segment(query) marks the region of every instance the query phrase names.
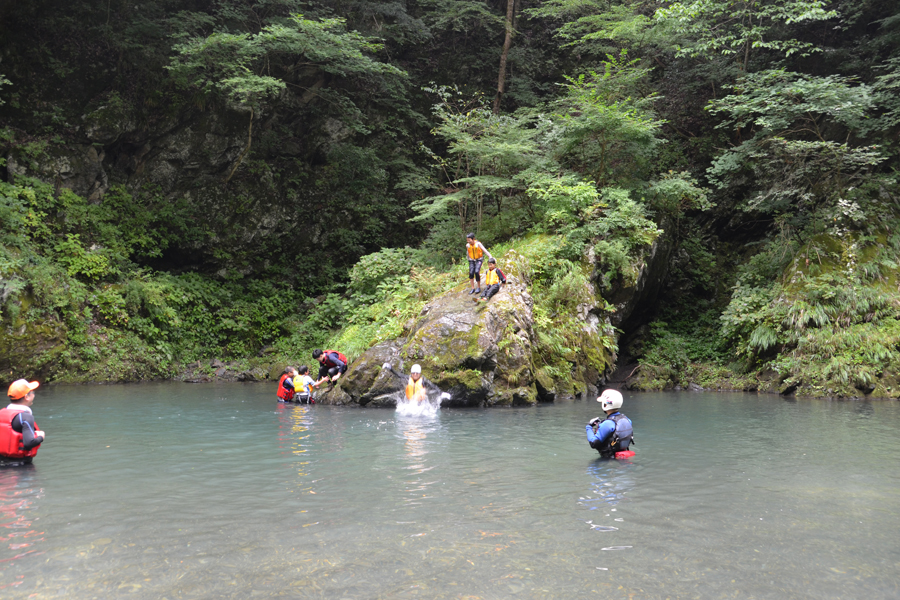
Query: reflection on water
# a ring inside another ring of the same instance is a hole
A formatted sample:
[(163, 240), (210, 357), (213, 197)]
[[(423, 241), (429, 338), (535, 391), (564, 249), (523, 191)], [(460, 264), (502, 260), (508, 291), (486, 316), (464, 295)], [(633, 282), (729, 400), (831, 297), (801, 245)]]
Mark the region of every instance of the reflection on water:
[(0, 470), (0, 595), (4, 600), (48, 597), (169, 599), (270, 597), (311, 598), (719, 598), (900, 598), (900, 474), (900, 403), (785, 402), (776, 397), (735, 394), (646, 394), (626, 397), (627, 411), (641, 437), (639, 453), (631, 460), (600, 460), (584, 441), (584, 424), (597, 410), (593, 401), (508, 410), (471, 410), (401, 407), (395, 410), (276, 404), (269, 385), (154, 385), (48, 388), (35, 409), (42, 423), (51, 420), (54, 435), (30, 469)]
[(36, 529), (33, 522), (35, 518), (34, 511), (37, 502), (43, 496), (33, 463), (16, 466), (0, 466), (0, 543), (3, 549), (0, 553), (0, 590), (20, 586), (25, 582), (25, 575), (20, 573), (14, 574), (16, 561), (30, 555), (40, 552), (40, 542), (45, 541), (44, 532)]

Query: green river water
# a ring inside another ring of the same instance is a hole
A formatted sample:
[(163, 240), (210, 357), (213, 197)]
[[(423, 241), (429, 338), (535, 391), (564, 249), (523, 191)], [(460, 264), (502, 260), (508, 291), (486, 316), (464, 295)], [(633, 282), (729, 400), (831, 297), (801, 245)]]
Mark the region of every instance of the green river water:
[(426, 415), (408, 415), (389, 409), (277, 405), (272, 384), (160, 384), (39, 388), (33, 411), (48, 439), (29, 468), (0, 467), (0, 598), (471, 598), (810, 598), (900, 599), (900, 402), (836, 402), (738, 394), (627, 394), (623, 411), (635, 422), (636, 456), (629, 461), (601, 460), (585, 441), (584, 423), (601, 412), (596, 401), (578, 401), (518, 409), (442, 409)]

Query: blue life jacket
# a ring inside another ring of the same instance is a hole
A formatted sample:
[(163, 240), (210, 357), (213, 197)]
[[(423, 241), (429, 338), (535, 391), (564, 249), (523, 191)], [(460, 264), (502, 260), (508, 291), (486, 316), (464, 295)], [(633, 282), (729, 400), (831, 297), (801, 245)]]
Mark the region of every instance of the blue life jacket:
[(630, 445), (633, 441), (633, 429), (632, 422), (624, 415), (617, 412), (607, 417), (604, 421), (613, 421), (615, 424), (615, 431), (608, 437), (606, 441), (596, 447), (601, 456), (606, 457), (612, 456), (617, 452), (628, 450)]

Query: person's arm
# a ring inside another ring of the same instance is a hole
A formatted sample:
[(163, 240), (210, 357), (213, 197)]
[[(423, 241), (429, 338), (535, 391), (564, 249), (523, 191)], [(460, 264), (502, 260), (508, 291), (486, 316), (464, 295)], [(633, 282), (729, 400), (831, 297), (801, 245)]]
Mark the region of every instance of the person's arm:
[(609, 420), (605, 420), (600, 423), (596, 432), (594, 432), (593, 426), (589, 423), (586, 427), (587, 440), (591, 443), (595, 443), (596, 442), (601, 443), (607, 439), (615, 430), (615, 423)]
[(294, 391), (294, 386), (293, 381), (291, 377), (286, 377), (282, 383), (283, 387), (287, 390)]
[(29, 413), (25, 412), (20, 412), (15, 418), (20, 419), (22, 437), (23, 439), (23, 447), (25, 451), (30, 450), (39, 445), (44, 441), (44, 436), (42, 431), (36, 430), (33, 416)]
[(482, 250), (487, 257), (488, 261), (489, 260), (493, 257), (484, 245), (483, 245), (479, 240), (478, 245)]
[(505, 284), (507, 281), (506, 282), (506, 277), (502, 270), (498, 267), (496, 269), (498, 273), (499, 278), (501, 282), (501, 283)]
[(328, 355), (328, 359), (338, 368), (338, 373), (330, 380), (333, 382), (338, 380), (341, 376), (343, 371), (346, 370), (347, 364), (341, 360), (337, 353), (332, 353)]

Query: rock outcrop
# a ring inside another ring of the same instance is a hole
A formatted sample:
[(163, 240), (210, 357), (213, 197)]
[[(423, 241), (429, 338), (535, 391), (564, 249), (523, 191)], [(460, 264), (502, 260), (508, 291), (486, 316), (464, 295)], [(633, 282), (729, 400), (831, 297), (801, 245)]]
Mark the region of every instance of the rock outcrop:
[(442, 405), (461, 406), (529, 405), (539, 401), (532, 354), (534, 339), (532, 307), (533, 301), (524, 282), (516, 275), (508, 275), (508, 282), (490, 301), (475, 303), (466, 286), (461, 285), (435, 299), (424, 307), (420, 315), (411, 326), (406, 337), (374, 346), (352, 363), (348, 372), (333, 389), (320, 395), (319, 402), (332, 404), (393, 405), (400, 396), (396, 393), (407, 381), (383, 366), (391, 362), (396, 371), (407, 372), (413, 363), (420, 363), (425, 379), (450, 395)]

